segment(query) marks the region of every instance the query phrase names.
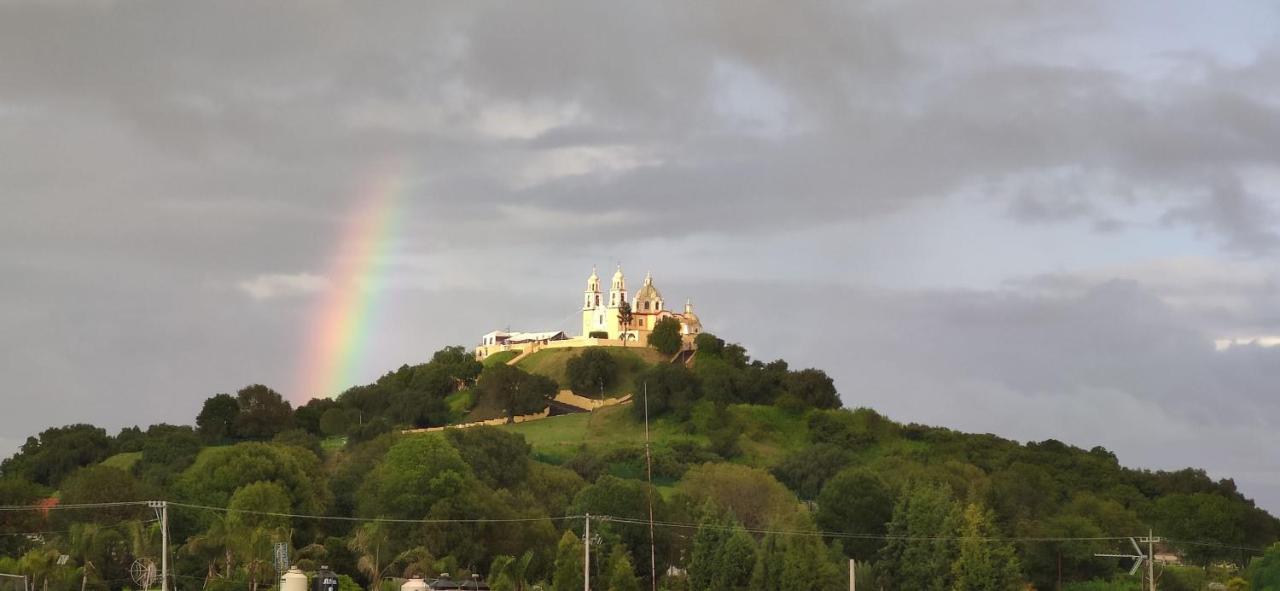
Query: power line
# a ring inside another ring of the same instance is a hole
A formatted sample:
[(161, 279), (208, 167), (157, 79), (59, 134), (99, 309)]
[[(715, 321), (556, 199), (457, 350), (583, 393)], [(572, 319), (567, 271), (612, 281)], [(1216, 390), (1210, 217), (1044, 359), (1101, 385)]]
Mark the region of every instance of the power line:
[(502, 518), (448, 519), (412, 519), (374, 518), (297, 514), (238, 509), (182, 503), (170, 502), (169, 506), (230, 513), (237, 513), (288, 518), (356, 522), (403, 523), (415, 524), (480, 523), (514, 523), (544, 521), (565, 521), (585, 518), (577, 515), (554, 517)]

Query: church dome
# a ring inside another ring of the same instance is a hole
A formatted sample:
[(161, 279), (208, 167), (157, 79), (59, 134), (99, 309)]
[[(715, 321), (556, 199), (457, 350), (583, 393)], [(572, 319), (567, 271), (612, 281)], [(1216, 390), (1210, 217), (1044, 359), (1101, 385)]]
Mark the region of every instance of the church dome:
[(660, 300), (662, 297), (660, 293), (653, 284), (651, 275), (647, 274), (646, 275), (643, 285), (638, 291), (635, 296), (635, 300)]

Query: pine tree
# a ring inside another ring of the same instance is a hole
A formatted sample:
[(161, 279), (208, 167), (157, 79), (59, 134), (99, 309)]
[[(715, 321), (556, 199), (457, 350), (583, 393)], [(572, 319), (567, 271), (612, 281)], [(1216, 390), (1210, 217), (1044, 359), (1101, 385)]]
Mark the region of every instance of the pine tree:
[(998, 536), (993, 523), (993, 518), (989, 511), (977, 504), (969, 504), (964, 510), (961, 527), (961, 537), (958, 555), (951, 568), (954, 578), (953, 591), (1010, 591), (1020, 588), (1020, 568), (1012, 544), (995, 540)]
[(732, 517), (719, 515), (717, 510), (709, 508), (694, 537), (692, 555), (688, 570), (691, 589), (702, 591), (730, 591), (747, 588), (752, 577), (753, 566), (757, 563), (754, 540)]
[(615, 544), (611, 550), (606, 563), (606, 591), (640, 591), (640, 582), (635, 574), (633, 566), (625, 546), (621, 544)]
[(951, 566), (955, 558), (955, 544), (946, 538), (954, 536), (958, 530), (958, 510), (950, 492), (944, 485), (918, 484), (908, 487), (895, 506), (887, 531), (890, 539), (881, 551), (882, 579), (884, 589), (907, 591), (946, 591), (951, 588), (952, 578)]
[(583, 545), (572, 531), (565, 531), (558, 544), (553, 573), (552, 586), (553, 591), (578, 591), (583, 589), (583, 558), (584, 550)]

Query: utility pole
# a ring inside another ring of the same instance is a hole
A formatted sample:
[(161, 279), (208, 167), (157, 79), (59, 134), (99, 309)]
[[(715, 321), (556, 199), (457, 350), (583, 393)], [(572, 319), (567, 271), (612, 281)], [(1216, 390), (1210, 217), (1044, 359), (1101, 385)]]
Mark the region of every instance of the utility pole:
[(1154, 539), (1153, 532), (1149, 527), (1149, 534), (1147, 538), (1148, 548), (1148, 575), (1150, 587), (1150, 591), (1156, 591), (1156, 585), (1154, 573), (1154, 553), (1153, 549)]
[(656, 568), (656, 556), (654, 528), (652, 470), (649, 431), (649, 417), (647, 399), (647, 380), (643, 386), (644, 398), (645, 422), (645, 450), (648, 484), (647, 490), (649, 519), (649, 531), (651, 555), (651, 585), (652, 591), (657, 591)]
[(584, 591), (590, 591), (589, 581), (590, 575), (590, 514), (585, 514), (584, 541)]
[(856, 575), (855, 571), (856, 567), (856, 563), (854, 559), (849, 559), (849, 591), (856, 591)]
[(168, 554), (169, 550), (168, 533), (168, 520), (167, 501), (150, 501), (147, 506), (158, 510), (160, 516), (162, 544), (161, 553), (161, 591), (168, 591)]

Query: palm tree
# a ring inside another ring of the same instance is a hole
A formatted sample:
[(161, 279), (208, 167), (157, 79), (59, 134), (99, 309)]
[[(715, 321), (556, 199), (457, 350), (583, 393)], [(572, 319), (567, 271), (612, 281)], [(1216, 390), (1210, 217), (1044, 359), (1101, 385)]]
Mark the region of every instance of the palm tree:
[(200, 556), (205, 559), (207, 567), (205, 582), (206, 587), (211, 579), (218, 575), (217, 569), (219, 560), (223, 560), (223, 578), (230, 578), (234, 562), (233, 549), (233, 542), (239, 535), (230, 525), (225, 515), (218, 515), (213, 517), (209, 527), (204, 532), (191, 537), (183, 546), (183, 550), (192, 555)]
[(490, 572), (490, 587), (496, 591), (526, 591), (529, 584), (527, 580), (527, 570), (533, 557), (533, 551), (528, 551), (518, 559), (511, 556), (503, 555), (496, 557), (491, 565)]
[(22, 573), (28, 576), (31, 582), (31, 588), (41, 586), (44, 591), (48, 591), (50, 578), (55, 576), (59, 567), (57, 563), (61, 554), (57, 549), (48, 545), (33, 549), (24, 554), (19, 561), (19, 568)]
[(119, 532), (110, 527), (91, 522), (73, 524), (69, 532), (69, 544), (72, 552), (80, 557), (82, 565), (80, 570), (82, 579), (80, 589), (85, 591), (90, 573), (94, 573), (94, 578), (101, 582), (102, 576), (102, 571), (110, 557), (114, 548), (122, 543), (123, 539)]
[(622, 331), (621, 336), (624, 348), (627, 341), (627, 333), (634, 316), (629, 302), (624, 300), (620, 304), (618, 310), (618, 318)]
[(358, 554), (357, 569), (369, 577), (369, 591), (375, 591), (384, 570), (381, 560), (386, 553), (389, 540), (389, 533), (386, 525), (380, 522), (369, 522), (359, 527), (348, 544), (348, 548)]

